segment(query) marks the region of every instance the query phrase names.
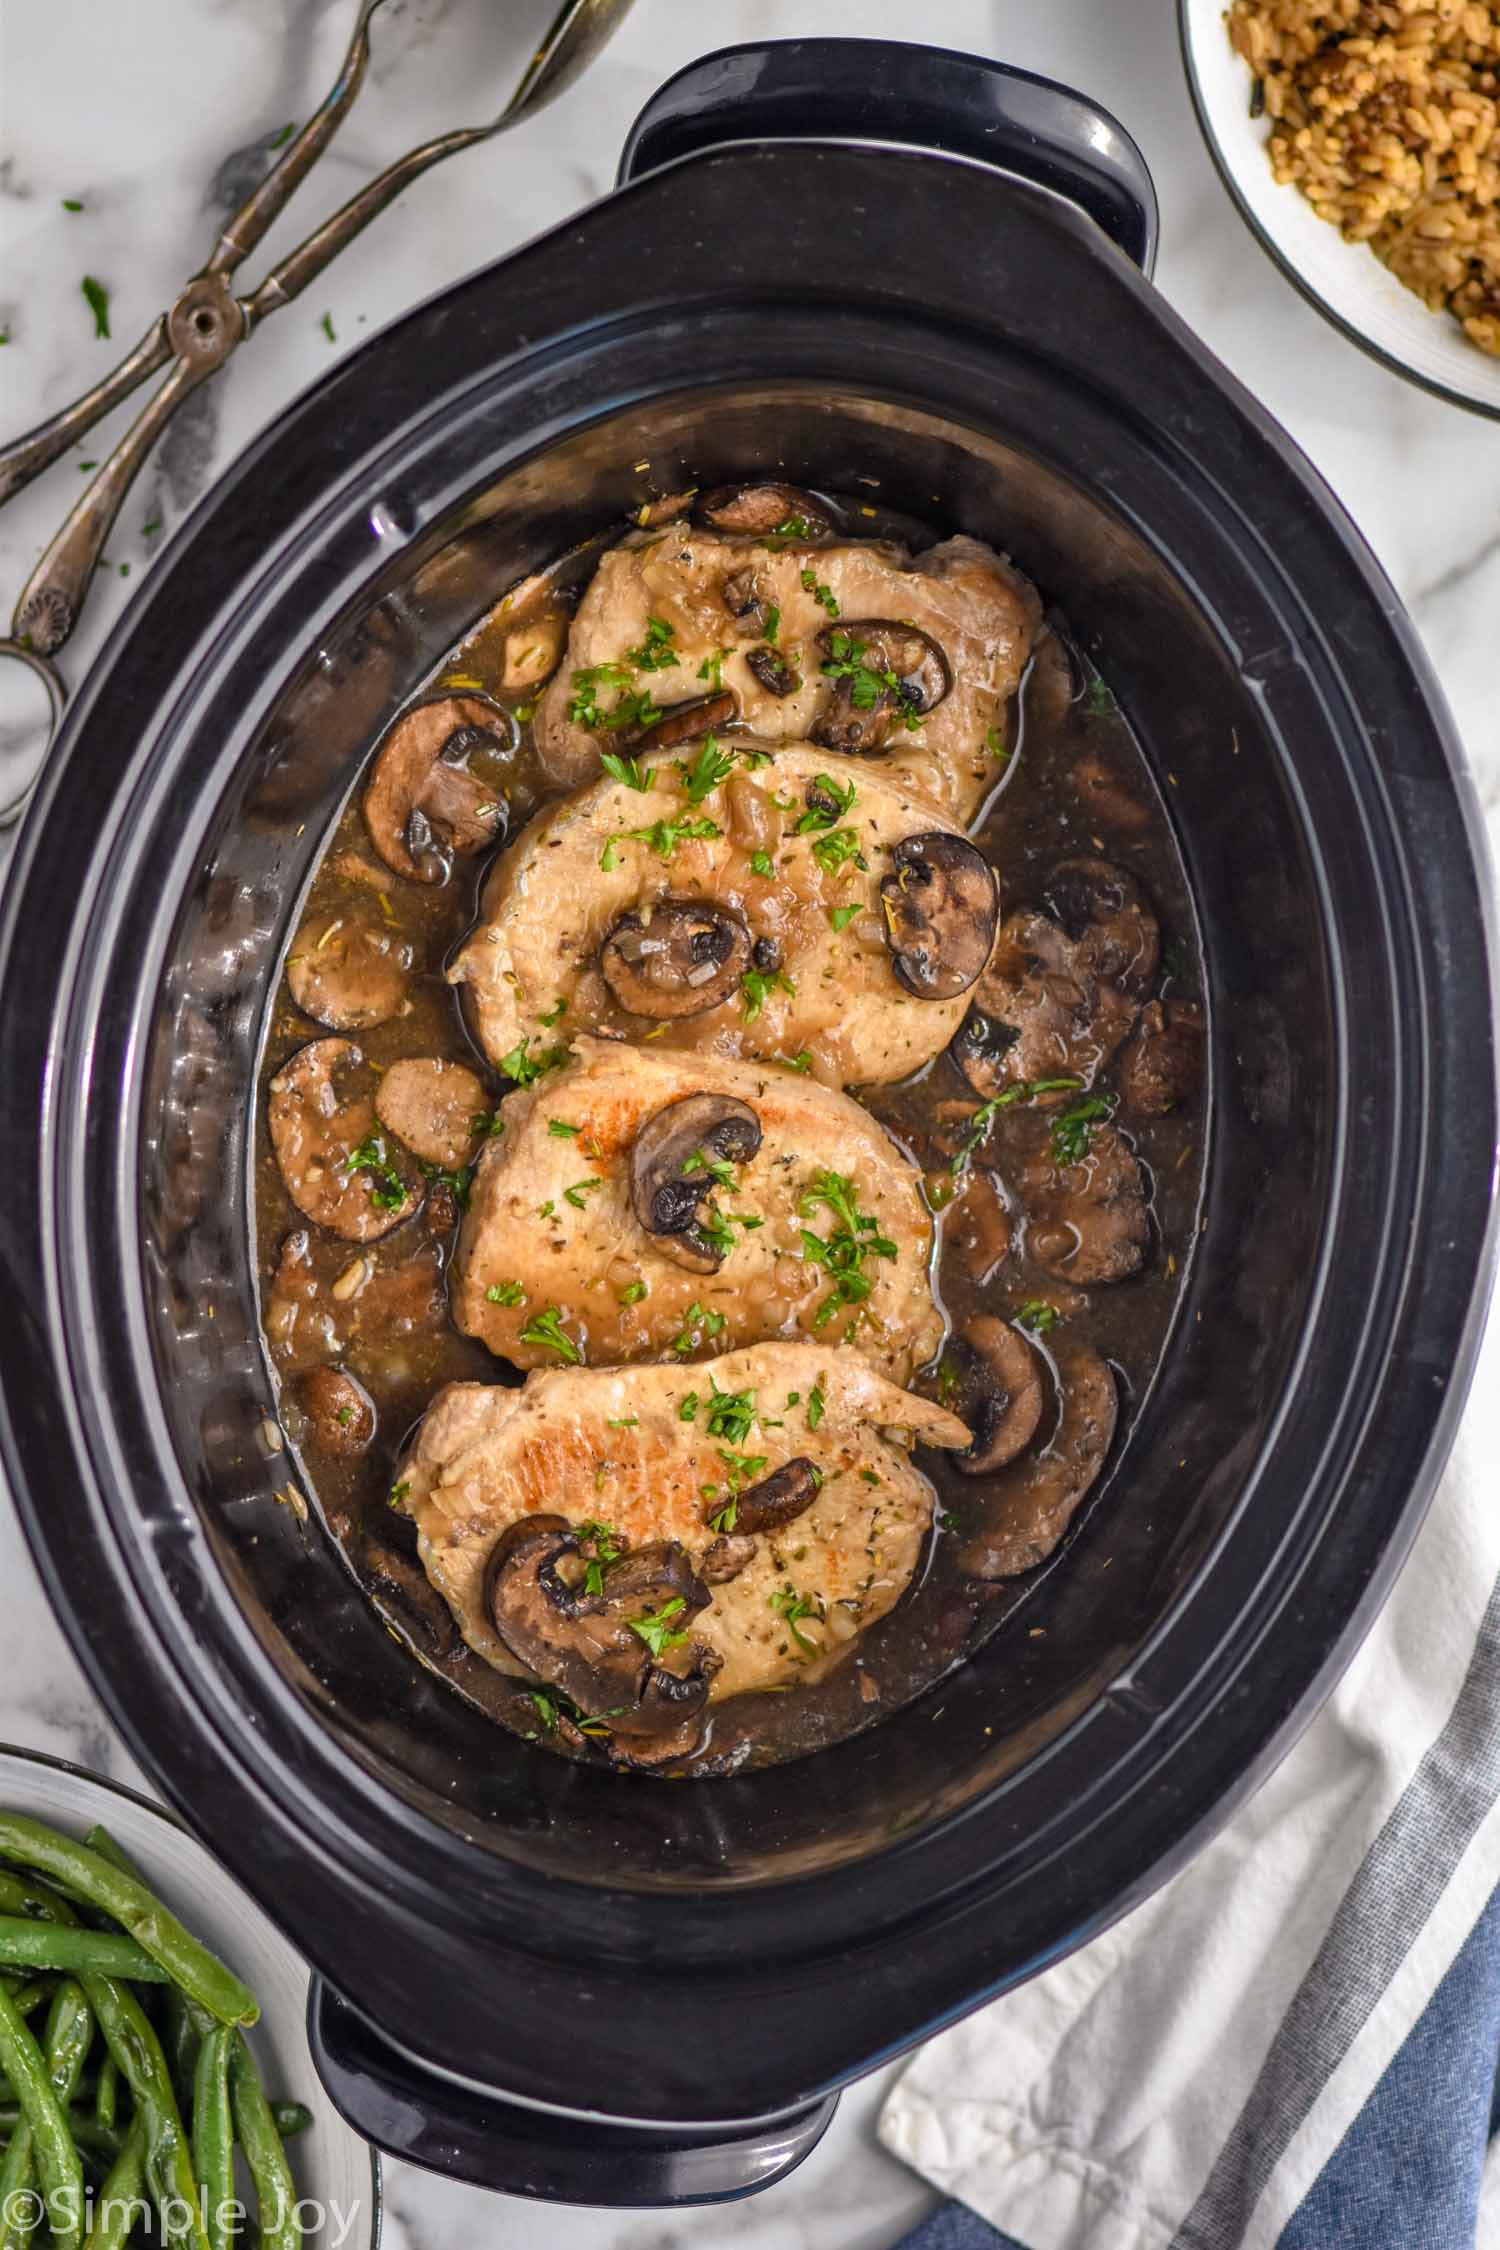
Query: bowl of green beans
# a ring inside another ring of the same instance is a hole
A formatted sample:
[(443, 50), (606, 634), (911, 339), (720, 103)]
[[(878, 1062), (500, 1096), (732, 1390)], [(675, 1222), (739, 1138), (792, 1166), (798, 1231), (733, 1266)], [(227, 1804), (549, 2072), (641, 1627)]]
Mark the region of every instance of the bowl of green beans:
[(379, 2161), (334, 2111), (314, 2072), (305, 2040), (308, 1969), (257, 1907), (171, 1814), (125, 1788), (34, 1753), (0, 1747), (0, 2250), (111, 2250), (148, 2242), (199, 2250), (374, 2250), (380, 2231)]

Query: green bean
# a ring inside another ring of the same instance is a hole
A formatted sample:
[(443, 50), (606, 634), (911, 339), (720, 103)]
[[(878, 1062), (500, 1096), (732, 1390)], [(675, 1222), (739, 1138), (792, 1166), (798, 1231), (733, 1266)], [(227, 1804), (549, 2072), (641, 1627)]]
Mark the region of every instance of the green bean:
[(230, 2095), (235, 2131), (247, 2159), (256, 2190), (262, 2250), (301, 2250), (302, 2228), (296, 2213), (297, 2192), (271, 2109), (243, 2033), (233, 2039), (229, 2068)]
[(111, 2128), (116, 2123), (119, 2074), (113, 2056), (107, 2052), (100, 2069), (95, 2095), (95, 2119), (102, 2127)]
[(145, 2138), (144, 2119), (138, 2118), (131, 2128), (103, 2184), (94, 2206), (94, 2216), (84, 2250), (122, 2250), (137, 2222), (148, 2214), (143, 2194)]
[(133, 1938), (0, 1914), (0, 1960), (26, 1968), (98, 1973), (139, 1982), (166, 1983), (167, 1971)]
[(208, 2250), (188, 2143), (161, 2046), (138, 2001), (126, 1987), (109, 1978), (89, 1976), (83, 1982), (109, 2050), (133, 2094), (145, 2128), (143, 2159), (146, 2182), (163, 2218), (163, 2232), (168, 2243), (186, 2243), (193, 2250)]
[(11, 1993), (12, 2004), (23, 2017), (29, 2014), (50, 1997), (53, 1990), (53, 1980), (49, 1977), (39, 1977), (13, 1989)]
[[(200, 2040), (216, 2019), (210, 2012), (190, 2000), (172, 1983), (162, 1993), (161, 2036), (179, 2106), (185, 2115), (192, 2104), (196, 2061)], [(101, 1824), (95, 1824), (86, 1833), (85, 1841), (88, 1847), (128, 1876), (143, 1880), (139, 1869), (110, 1831)]]
[[(45, 1921), (58, 1919), (58, 1910), (66, 1904), (49, 1886), (25, 1880), (7, 1869), (0, 1869), (0, 1913)], [(69, 1921), (74, 1918), (69, 1910), (60, 1917)]]
[[(100, 2152), (111, 2157), (118, 2153), (125, 2135), (117, 2128), (101, 2126), (87, 2110), (72, 2105), (63, 2112), (78, 2148)], [(24, 2114), (16, 2103), (0, 2104), (0, 2134), (24, 2129)]]
[(0, 1856), (48, 1876), (66, 1895), (102, 1909), (134, 1937), (184, 1991), (222, 2021), (253, 2024), (260, 2012), (253, 1993), (185, 1928), (139, 1879), (97, 1852), (21, 1814), (0, 1812)]
[[(42, 2053), (23, 2018), (16, 2011), (8, 1993), (0, 1989), (0, 2061), (17, 2092), (29, 2131), (30, 2155), (39, 2176), (53, 2239), (59, 2250), (77, 2250), (81, 2240), (83, 2178), (78, 2153)], [(69, 1990), (65, 1986), (53, 2002), (54, 2017)]]
[(205, 2227), (211, 2250), (235, 2250), (240, 2210), (235, 2198), (234, 2141), (229, 2092), (229, 2067), (233, 2036), (229, 2027), (217, 2024), (202, 2040), (197, 2056), (192, 2111), (192, 2145), (194, 2166), (204, 2197)]
[(279, 2135), (285, 2141), (309, 2129), (313, 2122), (312, 2112), (305, 2104), (293, 2101), (278, 2101), (271, 2104), (271, 2113)]

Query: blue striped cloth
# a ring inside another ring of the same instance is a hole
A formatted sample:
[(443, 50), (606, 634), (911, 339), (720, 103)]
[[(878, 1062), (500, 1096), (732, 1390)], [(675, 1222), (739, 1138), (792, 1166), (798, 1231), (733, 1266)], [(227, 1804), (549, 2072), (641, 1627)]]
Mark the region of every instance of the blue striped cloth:
[(1492, 1321), (1457, 1444), (1428, 1519), (1390, 1600), (1334, 1696), (1275, 1774), (1186, 1870), (1111, 1932), (922, 2049), (888, 2098), (881, 2139), (951, 2198), (902, 2247), (909, 2250), (1500, 2250), (1500, 1568), (1500, 1321)]

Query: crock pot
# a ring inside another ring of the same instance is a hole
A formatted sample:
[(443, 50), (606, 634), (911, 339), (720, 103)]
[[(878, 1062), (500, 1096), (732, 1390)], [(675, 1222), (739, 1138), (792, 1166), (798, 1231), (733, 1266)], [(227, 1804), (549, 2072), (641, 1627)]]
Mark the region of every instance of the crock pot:
[[(313, 2051), (344, 2113), (387, 2150), (515, 2192), (606, 2202), (708, 2199), (778, 2178), (818, 2137), (839, 2085), (1083, 1942), (1177, 1868), (1285, 1748), (1347, 1660), (1403, 1561), (1441, 1464), (1471, 1367), (1488, 1265), (1496, 1110), (1479, 832), (1450, 722), (1398, 602), (1342, 512), (1292, 445), (1150, 289), (1150, 180), (1121, 129), (1078, 96), (971, 59), (866, 43), (795, 42), (714, 56), (665, 88), (631, 134), (622, 186), (577, 218), (412, 313), (292, 405), (228, 473), (163, 556), (82, 690), (18, 847), (0, 922), (0, 1265), (8, 1301), (3, 1456), (47, 1590), (96, 1688), (149, 1773), (313, 1963)], [(249, 1090), (279, 955), (322, 840), (382, 720), (504, 585), (656, 493), (763, 472), (882, 501), (1009, 548), (1109, 677), (1163, 783), (1202, 918), (1212, 1030), (1212, 1129), (1202, 1230), (1163, 1367), (1096, 1502), (1024, 1603), (969, 1662), (884, 1724), (803, 1762), (688, 1786), (572, 1766), (497, 1730), (416, 1665), (368, 1607), (315, 1514), (293, 1508), (258, 1324), (248, 1226)]]

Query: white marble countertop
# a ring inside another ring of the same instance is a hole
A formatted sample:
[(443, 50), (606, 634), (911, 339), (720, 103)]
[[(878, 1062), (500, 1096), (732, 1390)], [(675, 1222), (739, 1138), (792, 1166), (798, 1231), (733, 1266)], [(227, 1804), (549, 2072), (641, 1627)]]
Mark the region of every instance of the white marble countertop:
[[(76, 681), (184, 512), (234, 454), (335, 356), (413, 304), (606, 190), (627, 124), (656, 84), (695, 54), (741, 38), (821, 32), (910, 38), (917, 29), (1078, 85), (1113, 109), (1141, 142), (1161, 193), (1163, 231), (1157, 281), (1167, 297), (1294, 434), (1351, 511), (1413, 611), (1448, 692), (1491, 814), (1500, 806), (1500, 720), (1492, 626), (1500, 607), (1500, 430), (1410, 389), (1343, 342), (1274, 271), (1232, 210), (1200, 143), (1181, 72), (1171, 0), (952, 0), (923, 20), (893, 0), (644, 0), (592, 74), (540, 117), (423, 180), (188, 407), (126, 506), (86, 619), (63, 659)], [(172, 298), (250, 182), (271, 135), (306, 116), (331, 79), (353, 15), (349, 0), (52, 0), (39, 9), (0, 10), (0, 379), (0, 433), (18, 433), (98, 377)], [(701, 2215), (560, 2213), (480, 2197), (396, 2165), (387, 2167), (389, 2250), (463, 2241), (581, 2250), (647, 2250), (711, 2238), (753, 2250), (880, 2250), (928, 2207), (926, 2190), (873, 2143), (878, 2080), (850, 2092), (825, 2143), (794, 2179), (745, 2205)], [(400, 149), (497, 109), (549, 7), (543, 0), (394, 0), (377, 23), (372, 85), (270, 241), (287, 247)], [(0, 1736), (123, 1778), (138, 1778), (52, 1619), (9, 1511), (0, 1503)], [(118, 416), (0, 515), (0, 602), (5, 610), (123, 419)], [(109, 288), (112, 341), (96, 340), (80, 282), (87, 273)]]

